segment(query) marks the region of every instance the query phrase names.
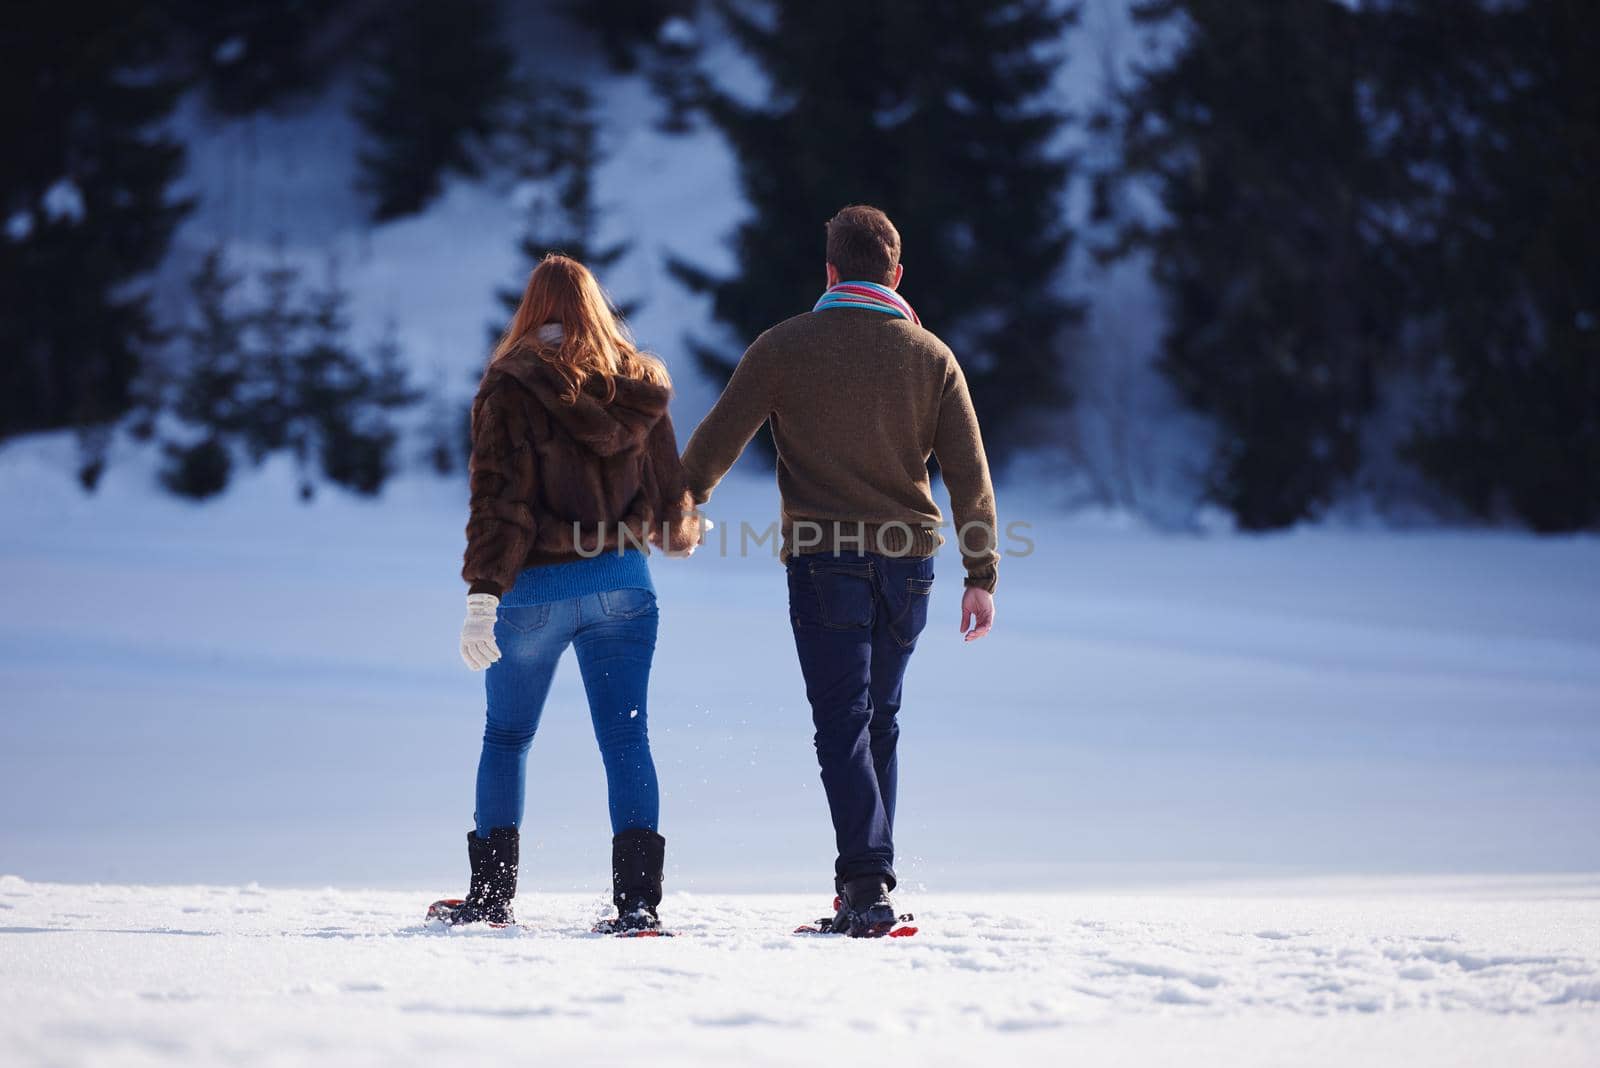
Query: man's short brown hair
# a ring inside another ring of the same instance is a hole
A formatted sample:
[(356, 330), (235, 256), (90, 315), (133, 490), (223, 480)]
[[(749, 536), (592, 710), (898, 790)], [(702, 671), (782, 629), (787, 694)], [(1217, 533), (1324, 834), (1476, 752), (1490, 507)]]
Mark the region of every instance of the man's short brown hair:
[(826, 259), (838, 271), (841, 281), (853, 280), (892, 284), (901, 253), (901, 237), (887, 215), (877, 208), (865, 205), (851, 205), (840, 210), (827, 224)]

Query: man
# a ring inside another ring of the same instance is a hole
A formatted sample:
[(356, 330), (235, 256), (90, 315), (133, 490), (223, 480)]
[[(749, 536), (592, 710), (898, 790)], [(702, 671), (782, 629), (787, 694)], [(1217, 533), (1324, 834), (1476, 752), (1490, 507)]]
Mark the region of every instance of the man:
[(770, 421), (778, 453), (777, 474), (783, 503), (782, 532), (794, 638), (814, 717), (816, 750), (837, 838), (836, 885), (841, 901), (833, 928), (861, 938), (887, 935), (897, 919), (889, 894), (895, 885), (892, 831), (895, 813), (897, 718), (907, 665), (926, 620), (942, 514), (932, 498), (927, 462), (935, 454), (948, 489), (966, 573), (961, 628), (967, 642), (986, 636), (993, 624), (997, 560), (993, 492), (982, 441), (962, 370), (948, 348), (924, 327), (897, 289), (902, 277), (900, 236), (888, 217), (877, 208), (851, 205), (827, 223), (826, 290), (814, 309), (769, 329), (747, 349), (722, 396), (694, 433), (682, 458), (688, 488), (702, 505), (762, 424)]

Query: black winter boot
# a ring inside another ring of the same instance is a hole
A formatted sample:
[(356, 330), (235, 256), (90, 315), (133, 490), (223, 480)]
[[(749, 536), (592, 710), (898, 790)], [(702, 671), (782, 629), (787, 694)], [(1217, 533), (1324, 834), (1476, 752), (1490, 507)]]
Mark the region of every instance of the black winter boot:
[(656, 930), (661, 927), (656, 911), (662, 897), (665, 839), (649, 829), (637, 828), (624, 831), (613, 837), (613, 899), (618, 912), (617, 918), (609, 925), (618, 931)]
[(452, 924), (483, 922), (494, 924), (511, 924), (515, 922), (511, 903), (516, 894), (519, 862), (519, 831), (513, 827), (492, 828), (486, 840), (469, 831), (467, 838), (472, 881), (467, 896), (449, 919)]
[(889, 886), (884, 875), (870, 875), (842, 881), (840, 908), (834, 922), (835, 930), (841, 930), (853, 937), (881, 937), (890, 933), (898, 920), (889, 895)]

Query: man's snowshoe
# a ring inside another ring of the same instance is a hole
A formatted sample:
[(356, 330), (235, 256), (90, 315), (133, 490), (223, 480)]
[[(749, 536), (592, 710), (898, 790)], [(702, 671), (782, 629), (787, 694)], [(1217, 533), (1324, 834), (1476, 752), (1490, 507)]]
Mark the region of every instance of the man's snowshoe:
[(836, 925), (841, 918), (845, 921), (846, 933), (852, 937), (876, 938), (885, 936), (895, 927), (897, 920), (886, 880), (881, 876), (873, 875), (847, 880), (842, 885), (842, 916), (836, 914)]
[[(795, 929), (794, 934), (848, 935), (854, 937), (908, 937), (916, 935), (919, 929), (914, 926), (908, 926), (915, 918), (909, 913), (896, 916), (890, 905), (888, 926), (883, 926), (882, 914), (874, 915), (864, 922), (849, 908), (844, 895), (837, 895), (834, 899), (834, 915), (819, 918), (814, 924), (803, 925)], [(887, 891), (886, 886), (881, 895), (887, 903)], [(872, 904), (877, 904), (875, 896)]]

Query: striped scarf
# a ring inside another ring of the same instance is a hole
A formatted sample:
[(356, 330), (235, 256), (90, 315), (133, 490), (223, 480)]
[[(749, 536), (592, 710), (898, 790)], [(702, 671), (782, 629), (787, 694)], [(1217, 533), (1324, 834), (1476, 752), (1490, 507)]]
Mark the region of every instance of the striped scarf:
[(868, 309), (904, 318), (920, 326), (920, 320), (908, 302), (893, 289), (877, 283), (862, 281), (839, 282), (827, 289), (814, 307), (814, 311), (843, 307)]

